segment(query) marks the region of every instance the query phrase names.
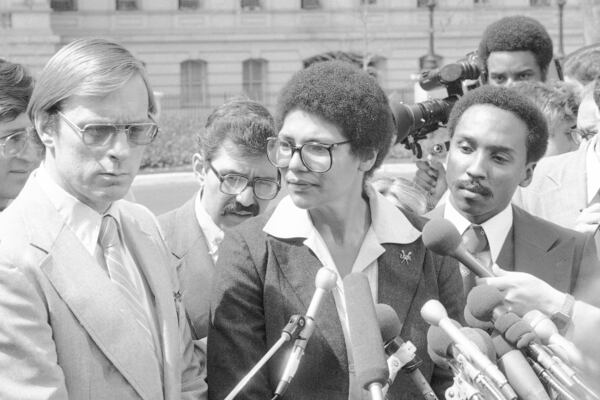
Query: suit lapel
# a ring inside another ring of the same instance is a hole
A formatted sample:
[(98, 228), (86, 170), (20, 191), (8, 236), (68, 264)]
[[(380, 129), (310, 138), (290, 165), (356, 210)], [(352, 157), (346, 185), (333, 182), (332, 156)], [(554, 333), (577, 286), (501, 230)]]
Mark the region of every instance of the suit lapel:
[(154, 304), (157, 315), (158, 329), (160, 333), (162, 349), (164, 385), (165, 393), (178, 393), (180, 388), (180, 380), (175, 377), (180, 376), (179, 371), (180, 366), (177, 361), (180, 353), (179, 342), (172, 339), (179, 336), (175, 295), (170, 277), (168, 273), (168, 268), (174, 268), (161, 250), (162, 244), (155, 241), (149, 229), (144, 229), (132, 216), (121, 213), (121, 219), (125, 240), (140, 271), (145, 277), (154, 299)]
[(403, 327), (404, 322), (408, 315), (412, 304), (419, 287), (419, 282), (421, 279), (425, 253), (424, 246), (417, 246), (415, 241), (415, 243), (403, 245), (391, 244), (384, 244), (385, 253), (378, 258), (378, 302), (387, 304), (393, 307), (396, 311)]
[[(270, 240), (274, 255), (285, 278), (303, 307), (303, 313), (307, 311), (315, 289), (315, 278), (318, 270), (322, 267), (321, 263), (308, 247), (304, 246), (302, 239), (284, 240)], [(323, 298), (315, 320), (319, 333), (332, 349), (342, 368), (348, 368), (348, 363), (345, 342), (333, 295), (330, 291)]]
[(539, 278), (559, 290), (569, 292), (572, 273), (572, 266), (569, 260), (573, 260), (574, 242), (571, 240), (555, 245), (559, 239), (553, 231), (519, 208), (513, 206), (514, 252), (514, 264), (518, 271), (529, 273)]

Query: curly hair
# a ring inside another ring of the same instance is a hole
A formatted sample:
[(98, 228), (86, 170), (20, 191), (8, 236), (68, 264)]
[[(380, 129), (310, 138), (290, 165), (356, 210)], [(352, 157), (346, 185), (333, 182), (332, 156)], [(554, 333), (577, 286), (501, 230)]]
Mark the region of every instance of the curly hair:
[(485, 30), (479, 45), (478, 54), (481, 58), (482, 62), (486, 66), (490, 53), (497, 51), (531, 51), (534, 55), (537, 63), (540, 68), (544, 80), (553, 55), (553, 45), (552, 40), (543, 25), (534, 19), (524, 16), (518, 15), (505, 17), (489, 25)]
[(267, 109), (259, 103), (243, 97), (237, 97), (231, 99), (214, 109), (207, 119), (205, 130), (198, 135), (198, 140), (204, 160), (211, 160), (226, 139), (230, 140), (236, 147), (237, 151), (241, 154), (253, 156), (266, 155), (267, 139), (276, 135), (274, 119)]
[(562, 121), (568, 121), (575, 125), (577, 121), (577, 115), (579, 104), (579, 100), (576, 95), (574, 86), (568, 83), (561, 81), (546, 82), (530, 81), (521, 81), (514, 84), (511, 88), (531, 100), (540, 110), (544, 115), (549, 126), (551, 126)]
[(0, 58), (0, 121), (4, 121), (8, 122), (13, 120), (26, 111), (33, 89), (34, 82), (32, 77), (26, 69), (20, 64), (10, 62)]
[(375, 151), (377, 155), (374, 165), (364, 176), (370, 176), (375, 169), (380, 166), (389, 149), (395, 128), (391, 109), (386, 95), (375, 79), (366, 72), (347, 62), (336, 60), (314, 63), (305, 69), (298, 71), (282, 89), (277, 104), (276, 120), (279, 131), (286, 116), (294, 110), (301, 110), (318, 116), (337, 126), (348, 140), (352, 140), (350, 144), (352, 153), (363, 159), (371, 157)]
[(527, 127), (528, 133), (526, 140), (527, 162), (536, 162), (540, 160), (546, 151), (548, 139), (548, 129), (546, 121), (543, 114), (532, 101), (510, 88), (485, 85), (469, 92), (456, 102), (450, 114), (448, 124), (448, 129), (452, 138), (460, 119), (466, 110), (475, 105), (490, 105), (509, 112), (525, 123)]

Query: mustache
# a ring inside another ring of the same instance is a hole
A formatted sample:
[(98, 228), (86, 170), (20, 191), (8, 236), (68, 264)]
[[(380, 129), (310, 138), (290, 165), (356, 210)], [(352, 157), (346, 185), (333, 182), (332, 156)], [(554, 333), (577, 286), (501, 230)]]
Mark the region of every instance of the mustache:
[(245, 213), (249, 213), (253, 216), (258, 216), (260, 209), (258, 204), (254, 203), (248, 206), (245, 206), (240, 203), (236, 201), (233, 201), (227, 204), (226, 204), (222, 211), (222, 215), (231, 214)]
[(488, 188), (480, 184), (479, 182), (470, 180), (458, 180), (455, 184), (457, 188), (461, 189), (465, 189), (483, 196), (492, 196), (492, 191)]

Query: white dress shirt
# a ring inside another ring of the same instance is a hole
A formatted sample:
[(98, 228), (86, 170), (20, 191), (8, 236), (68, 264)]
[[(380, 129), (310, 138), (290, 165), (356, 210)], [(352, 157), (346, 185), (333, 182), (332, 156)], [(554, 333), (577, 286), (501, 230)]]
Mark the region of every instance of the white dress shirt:
[[(506, 208), (483, 223), (479, 224), (483, 229), (487, 237), (489, 243), (491, 260), (495, 264), (498, 257), (513, 223), (513, 213), (511, 203)], [(451, 201), (447, 201), (444, 207), (444, 218), (453, 223), (461, 236), (471, 224), (453, 205)]]
[[(343, 331), (348, 358), (350, 375), (349, 400), (370, 398), (368, 392), (360, 388), (356, 380), (351, 349), (348, 320), (342, 278), (322, 236), (314, 226), (307, 210), (296, 207), (290, 197), (286, 196), (279, 203), (263, 229), (267, 234), (283, 239), (300, 237), (305, 239), (303, 244), (312, 250), (323, 266), (331, 269), (337, 276), (336, 286), (332, 291), (338, 315)], [(378, 295), (378, 268), (377, 258), (385, 252), (384, 243), (390, 243), (403, 244), (412, 243), (420, 237), (420, 233), (396, 207), (379, 193), (368, 186), (366, 192), (369, 198), (369, 203), (371, 214), (371, 224), (367, 232), (352, 268), (351, 272), (362, 272), (367, 276), (374, 302), (377, 303)]]
[(204, 235), (207, 246), (209, 250), (209, 254), (212, 258), (215, 265), (216, 265), (218, 258), (218, 249), (224, 237), (224, 232), (213, 220), (206, 211), (201, 202), (201, 190), (197, 194), (195, 202), (195, 214), (199, 225)]
[(587, 150), (586, 157), (586, 171), (580, 171), (586, 174), (587, 196), (587, 204), (590, 205), (594, 203), (600, 202), (600, 197), (599, 193), (600, 189), (600, 166), (599, 149), (596, 148), (600, 145), (598, 142), (598, 135), (596, 135), (590, 140), (591, 142)]

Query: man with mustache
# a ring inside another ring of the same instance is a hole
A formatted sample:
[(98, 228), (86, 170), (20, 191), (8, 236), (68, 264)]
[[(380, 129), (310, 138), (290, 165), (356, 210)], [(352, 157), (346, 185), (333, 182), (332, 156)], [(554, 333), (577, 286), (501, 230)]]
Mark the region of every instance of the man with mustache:
[(269, 162), (266, 152), (267, 139), (275, 135), (274, 121), (268, 110), (259, 103), (247, 99), (235, 98), (216, 108), (209, 116), (204, 131), (197, 136), (201, 151), (193, 155), (193, 171), (201, 187), (197, 194), (181, 207), (159, 217), (166, 240), (173, 254), (181, 260), (178, 271), (182, 287), (183, 299), (195, 340), (206, 337), (208, 328), (209, 298), (219, 246), (224, 236), (223, 231), (265, 211), (270, 201), (277, 196), (280, 189), (280, 175)]
[[(505, 301), (511, 309), (521, 315), (532, 309), (538, 309), (552, 317), (564, 327), (568, 323), (573, 307), (573, 294), (581, 300), (597, 304), (587, 289), (599, 276), (594, 242), (591, 235), (572, 231), (536, 217), (511, 204), (511, 199), (518, 186), (526, 186), (530, 183), (536, 162), (541, 158), (547, 148), (548, 132), (545, 118), (532, 102), (513, 90), (501, 87), (484, 86), (468, 93), (455, 104), (450, 116), (448, 126), (451, 138), (448, 160), (447, 182), (450, 190), (449, 202), (429, 213), (433, 217), (443, 217), (452, 222), (463, 236), (463, 243), (482, 263), (491, 268), (496, 277), (481, 280), (498, 287), (506, 296)], [(463, 271), (463, 282), (467, 293), (476, 281), (467, 269)]]

